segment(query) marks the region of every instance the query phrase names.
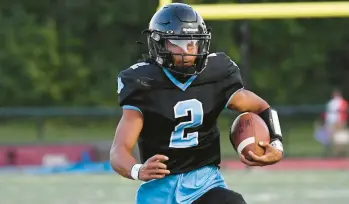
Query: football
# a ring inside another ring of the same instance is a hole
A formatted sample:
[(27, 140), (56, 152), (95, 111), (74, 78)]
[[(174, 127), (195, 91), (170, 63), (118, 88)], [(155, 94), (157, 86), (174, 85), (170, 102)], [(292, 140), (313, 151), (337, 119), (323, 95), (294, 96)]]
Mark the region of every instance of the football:
[(261, 141), (270, 143), (270, 136), (268, 128), (266, 124), (261, 117), (254, 113), (250, 112), (246, 112), (239, 115), (233, 122), (230, 129), (230, 140), (235, 150), (239, 155), (243, 154), (247, 160), (251, 160), (251, 158), (247, 152), (251, 151), (258, 156), (262, 156), (265, 152), (265, 149), (257, 144)]

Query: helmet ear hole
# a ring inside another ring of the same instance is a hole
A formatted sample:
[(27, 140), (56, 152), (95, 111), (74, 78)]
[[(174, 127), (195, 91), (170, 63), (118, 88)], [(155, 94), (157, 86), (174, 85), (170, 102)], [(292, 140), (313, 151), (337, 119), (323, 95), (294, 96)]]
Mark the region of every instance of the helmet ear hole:
[(141, 34), (146, 35), (150, 34), (152, 32), (148, 29), (146, 29), (142, 31)]
[(171, 53), (167, 51), (165, 43), (165, 39), (162, 39), (160, 34), (159, 33), (155, 34), (159, 36), (159, 39), (154, 39), (154, 34), (148, 35), (148, 44), (149, 54), (153, 60), (154, 59), (159, 65), (163, 65), (172, 64), (171, 59), (172, 61)]

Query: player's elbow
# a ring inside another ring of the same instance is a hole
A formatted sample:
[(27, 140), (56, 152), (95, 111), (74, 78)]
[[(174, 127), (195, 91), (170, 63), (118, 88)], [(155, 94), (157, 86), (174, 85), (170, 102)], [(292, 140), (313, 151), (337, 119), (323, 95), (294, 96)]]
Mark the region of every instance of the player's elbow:
[(264, 99), (260, 98), (262, 97), (257, 96), (256, 105), (255, 113), (257, 113), (257, 114), (271, 107), (270, 106)]

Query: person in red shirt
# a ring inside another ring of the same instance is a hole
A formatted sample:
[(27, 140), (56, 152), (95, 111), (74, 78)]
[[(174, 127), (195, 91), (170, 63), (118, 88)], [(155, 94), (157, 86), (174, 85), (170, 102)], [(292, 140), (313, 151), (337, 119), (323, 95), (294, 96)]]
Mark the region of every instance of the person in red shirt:
[(348, 109), (348, 104), (347, 100), (345, 100), (340, 91), (340, 90), (335, 89), (332, 94), (332, 99), (328, 102), (326, 106), (325, 121), (325, 128), (329, 131), (331, 139), (331, 143), (333, 148), (333, 153), (337, 156), (348, 149), (349, 141), (349, 133), (347, 129)]
[(325, 123), (327, 126), (338, 127), (342, 127), (346, 125), (348, 116), (348, 103), (343, 97), (340, 91), (338, 90), (334, 90), (332, 94), (332, 98), (328, 103), (326, 108)]

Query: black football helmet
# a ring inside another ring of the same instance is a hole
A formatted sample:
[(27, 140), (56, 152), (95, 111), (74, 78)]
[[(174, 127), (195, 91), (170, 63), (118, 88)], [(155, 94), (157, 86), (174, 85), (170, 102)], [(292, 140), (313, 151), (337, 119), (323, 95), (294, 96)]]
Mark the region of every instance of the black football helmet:
[[(148, 30), (144, 31), (147, 36), (149, 55), (158, 65), (167, 69), (173, 72), (185, 75), (196, 75), (202, 72), (206, 67), (211, 37), (210, 29), (207, 29), (202, 17), (188, 5), (179, 3), (173, 3), (163, 7), (155, 13), (150, 22)], [(198, 51), (197, 54), (172, 53), (167, 49), (166, 40), (175, 45), (180, 47), (186, 51), (188, 44), (194, 43)], [(196, 60), (192, 66), (184, 66), (184, 56), (196, 56)], [(173, 59), (173, 55), (182, 55), (182, 66), (175, 66)]]

